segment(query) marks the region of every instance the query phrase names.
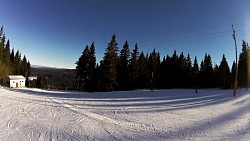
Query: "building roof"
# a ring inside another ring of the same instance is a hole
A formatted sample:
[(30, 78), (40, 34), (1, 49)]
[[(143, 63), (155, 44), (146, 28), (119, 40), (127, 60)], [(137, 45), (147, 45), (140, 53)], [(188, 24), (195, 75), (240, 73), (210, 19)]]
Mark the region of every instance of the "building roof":
[(10, 75), (8, 76), (10, 80), (16, 80), (25, 79), (25, 77), (21, 75)]

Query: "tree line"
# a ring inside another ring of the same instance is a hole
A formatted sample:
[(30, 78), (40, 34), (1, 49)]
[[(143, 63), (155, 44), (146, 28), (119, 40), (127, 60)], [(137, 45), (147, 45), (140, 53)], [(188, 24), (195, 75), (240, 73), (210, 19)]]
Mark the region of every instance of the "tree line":
[[(26, 81), (28, 81), (28, 76), (30, 76), (30, 67), (31, 69), (30, 63), (27, 59), (25, 55), (22, 58), (21, 53), (18, 49), (15, 53), (15, 51), (13, 47), (10, 51), (11, 45), (10, 47), (10, 42), (8, 39), (6, 43), (6, 41), (5, 32), (4, 34), (3, 25), (0, 30), (0, 84), (4, 85), (8, 85), (6, 79), (7, 81), (6, 77), (9, 75), (24, 75), (22, 76), (26, 77)], [(27, 82), (26, 84), (28, 84)]]
[[(166, 54), (161, 61), (160, 54), (155, 49), (150, 53), (145, 54), (142, 50), (140, 53), (137, 43), (131, 52), (128, 41), (126, 40), (120, 52), (118, 49), (118, 45), (116, 41), (116, 35), (113, 35), (105, 51), (104, 56), (100, 63), (96, 63), (95, 48), (94, 41), (90, 47), (87, 45), (76, 63), (75, 80), (77, 89), (83, 91), (105, 91), (124, 90), (143, 89), (147, 88), (149, 89), (184, 88), (216, 88), (227, 89), (232, 88), (234, 83), (236, 66), (234, 61), (230, 69), (225, 55), (223, 54), (219, 66), (216, 64), (212, 65), (212, 58), (207, 52), (199, 64), (196, 56), (192, 62), (190, 55), (185, 56), (182, 51), (179, 55), (175, 51), (171, 56)], [(238, 87), (249, 87), (248, 78), (248, 65), (249, 47), (247, 42), (243, 41), (242, 46), (242, 51), (239, 58), (238, 72)]]

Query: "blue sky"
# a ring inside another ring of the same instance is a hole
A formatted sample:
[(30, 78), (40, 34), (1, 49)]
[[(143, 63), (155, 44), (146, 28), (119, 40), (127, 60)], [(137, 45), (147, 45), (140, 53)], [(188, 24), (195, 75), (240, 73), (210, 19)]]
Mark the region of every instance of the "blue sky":
[(138, 43), (140, 51), (151, 52), (154, 48), (159, 51), (162, 57), (168, 54), (172, 55), (175, 49), (179, 55), (182, 50), (186, 56), (189, 52), (193, 60), (197, 55), (199, 63), (204, 56), (206, 52), (210, 54), (213, 62), (219, 65), (223, 53), (225, 54), (230, 66), (235, 58), (234, 42), (233, 42), (231, 25), (234, 24), (237, 33), (238, 45), (238, 50), (241, 51), (242, 38), (249, 42), (250, 28), (250, 1), (248, 0), (151, 0), (70, 0), (0, 0), (0, 25), (3, 25), (6, 33), (6, 37), (10, 39), (12, 48), (18, 49), (30, 60), (31, 64), (38, 65), (62, 68), (75, 68), (75, 63), (78, 59), (86, 45), (95, 42), (97, 60), (102, 59), (105, 49), (113, 34), (116, 33), (120, 50), (127, 39), (132, 50), (136, 42)]

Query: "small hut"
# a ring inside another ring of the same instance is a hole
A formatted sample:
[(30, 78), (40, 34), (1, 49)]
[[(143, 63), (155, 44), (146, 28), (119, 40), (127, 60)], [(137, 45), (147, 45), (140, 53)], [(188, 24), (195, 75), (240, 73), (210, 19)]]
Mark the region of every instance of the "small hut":
[(24, 76), (20, 75), (9, 75), (8, 77), (10, 81), (10, 88), (16, 88), (25, 87), (25, 83), (26, 79)]

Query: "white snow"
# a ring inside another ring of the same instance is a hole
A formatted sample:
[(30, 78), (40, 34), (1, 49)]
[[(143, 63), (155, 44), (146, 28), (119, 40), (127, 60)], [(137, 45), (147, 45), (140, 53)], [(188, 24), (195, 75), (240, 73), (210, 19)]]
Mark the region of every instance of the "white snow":
[(118, 140), (134, 140), (138, 141), (155, 140), (196, 140), (200, 141), (209, 140), (233, 140), (250, 140), (250, 91), (243, 89), (239, 90), (236, 97), (232, 96), (234, 90), (218, 90), (214, 89), (206, 90), (199, 90), (197, 94), (192, 90), (157, 90), (153, 92), (142, 90), (127, 92), (88, 93), (62, 91), (49, 91), (45, 90), (24, 88), (20, 89), (12, 89), (0, 86), (0, 140), (5, 141), (26, 141), (30, 140), (35, 141), (45, 140), (52, 141), (56, 141), (73, 140), (77, 141), (88, 140), (103, 140), (107, 141)]

